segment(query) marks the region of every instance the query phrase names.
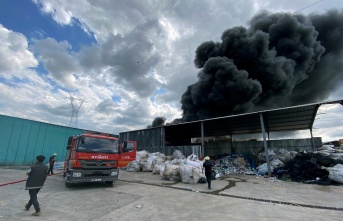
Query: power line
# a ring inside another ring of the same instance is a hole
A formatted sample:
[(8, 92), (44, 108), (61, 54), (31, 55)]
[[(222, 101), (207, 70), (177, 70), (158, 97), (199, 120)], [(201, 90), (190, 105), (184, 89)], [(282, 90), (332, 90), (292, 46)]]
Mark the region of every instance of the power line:
[[(167, 73), (168, 74), (162, 75), (160, 76), (164, 77), (167, 76), (187, 66), (193, 63), (193, 61), (186, 63), (180, 66), (172, 71)], [(144, 87), (152, 83), (153, 82), (155, 81), (152, 80), (144, 84), (139, 87), (136, 88), (136, 90)]]
[(296, 11), (294, 12), (296, 13), (300, 12), (314, 6), (322, 2), (327, 1), (325, 0), (320, 0), (318, 1), (313, 3), (308, 5), (309, 6), (307, 6)]
[(177, 0), (173, 0), (154, 18), (143, 28), (143, 30), (138, 33), (134, 39), (133, 39), (128, 43), (120, 50), (115, 54), (115, 56), (119, 56), (120, 55), (132, 45), (144, 32), (148, 29), (163, 15), (174, 5)]
[[(198, 24), (194, 27), (189, 30), (183, 34), (181, 38), (176, 41), (178, 42), (173, 43), (172, 47), (173, 46), (176, 44), (179, 44), (183, 39), (196, 31), (207, 23), (209, 22), (226, 10), (230, 8), (235, 4), (239, 2), (241, 0), (236, 0), (232, 2), (225, 6), (221, 9), (210, 16), (203, 20)], [(159, 50), (163, 52), (168, 48), (166, 47), (165, 47), (161, 50)], [(163, 54), (159, 52), (157, 52), (160, 54)]]
[[(235, 0), (226, 5), (221, 9), (210, 16), (203, 20), (193, 28), (184, 33), (180, 39), (178, 39), (178, 43), (174, 43), (172, 47), (176, 44), (180, 43), (183, 39), (192, 33), (193, 33), (203, 26), (207, 23), (214, 19), (216, 17), (229, 8), (230, 8), (235, 4), (239, 2), (241, 0)], [(170, 72), (164, 75), (160, 75), (163, 77), (164, 77), (173, 73), (193, 63), (193, 61), (186, 63)], [(161, 49), (163, 50), (158, 51), (155, 53), (148, 59), (142, 63), (140, 64), (147, 64), (148, 61), (154, 58), (154, 57), (157, 53), (161, 55), (162, 55), (163, 52), (167, 50), (168, 47), (165, 47)], [(151, 81), (146, 83), (137, 89), (141, 88), (153, 82), (154, 81)], [(142, 66), (140, 65), (134, 70), (135, 71)]]

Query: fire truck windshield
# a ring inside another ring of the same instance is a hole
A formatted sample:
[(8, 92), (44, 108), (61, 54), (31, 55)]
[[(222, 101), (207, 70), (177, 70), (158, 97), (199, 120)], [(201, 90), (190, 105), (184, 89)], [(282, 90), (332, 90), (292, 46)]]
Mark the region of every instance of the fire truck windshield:
[(80, 152), (87, 152), (106, 153), (118, 153), (118, 140), (114, 140), (101, 138), (85, 137), (81, 137), (78, 141), (77, 147), (77, 151)]

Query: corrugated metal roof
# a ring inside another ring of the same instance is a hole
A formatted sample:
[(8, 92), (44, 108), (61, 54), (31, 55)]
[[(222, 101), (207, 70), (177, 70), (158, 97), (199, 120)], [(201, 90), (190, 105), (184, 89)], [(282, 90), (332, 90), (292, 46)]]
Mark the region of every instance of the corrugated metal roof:
[(339, 103), (343, 105), (343, 100), (336, 100), (338, 101), (333, 101), (309, 104), (290, 107), (262, 111), (249, 113), (202, 120), (190, 122), (164, 126), (165, 130), (165, 138), (166, 144), (170, 143), (171, 144), (176, 142), (180, 144), (180, 140), (188, 140), (188, 138), (201, 137), (201, 124), (203, 121), (204, 135), (206, 137), (245, 134), (262, 133), (260, 114), (263, 115), (265, 130), (267, 132), (292, 131), (310, 129), (312, 128), (318, 109), (323, 104), (334, 104)]

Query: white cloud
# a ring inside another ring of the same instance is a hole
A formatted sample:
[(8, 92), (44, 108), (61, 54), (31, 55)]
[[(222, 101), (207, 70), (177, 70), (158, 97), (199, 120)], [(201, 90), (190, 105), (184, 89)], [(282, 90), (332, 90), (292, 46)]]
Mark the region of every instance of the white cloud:
[[(156, 0), (106, 1), (33, 0), (43, 13), (51, 16), (53, 20), (62, 26), (80, 24), (84, 31), (95, 36), (97, 42), (92, 45), (82, 45), (80, 51), (75, 51), (70, 42), (56, 40), (53, 36), (39, 40), (34, 40), (30, 46), (34, 51), (37, 57), (30, 51), (26, 37), (22, 34), (13, 32), (0, 25), (0, 57), (0, 73), (8, 79), (19, 78), (22, 82), (14, 82), (10, 85), (0, 82), (0, 113), (65, 125), (69, 123), (71, 107), (68, 93), (61, 88), (72, 90), (71, 94), (76, 98), (85, 100), (79, 111), (78, 126), (82, 128), (114, 133), (136, 129), (141, 129), (152, 123), (154, 117), (165, 116), (168, 122), (181, 117), (181, 107), (180, 100), (188, 85), (195, 83), (199, 69), (195, 69), (193, 62), (196, 48), (205, 41), (219, 41), (224, 30), (239, 25), (246, 26), (250, 18), (257, 12), (265, 9), (273, 11), (295, 11), (310, 5), (314, 1), (266, 1), (262, 0), (242, 1), (232, 4), (225, 0), (208, 1), (202, 0), (176, 1), (174, 6), (162, 13), (170, 2)], [(338, 1), (330, 1), (303, 10), (304, 14), (339, 6)], [(328, 130), (324, 131), (315, 130), (314, 133), (330, 138), (337, 137), (327, 125), (322, 124)], [(38, 65), (38, 59), (49, 74), (45, 75), (28, 69)], [(153, 102), (148, 98), (154, 95), (156, 88), (163, 88), (167, 93), (155, 95)], [(338, 90), (334, 97), (341, 100), (342, 90)], [(10, 102), (5, 99), (6, 96), (19, 96)], [(120, 101), (113, 101), (112, 97), (117, 97)]]
[(31, 51), (28, 48), (28, 43), (26, 38), (23, 34), (14, 32), (5, 28), (5, 27), (0, 24), (0, 72), (3, 77), (9, 78), (8, 72), (16, 72), (24, 70), (28, 68), (35, 67), (38, 65), (38, 62)]
[(35, 51), (39, 54), (39, 59), (43, 64), (45, 68), (49, 73), (53, 79), (59, 82), (62, 86), (67, 87), (71, 89), (75, 89), (76, 88), (75, 84), (75, 80), (74, 73), (79, 70), (77, 62), (69, 52), (70, 49), (71, 51), (71, 47), (67, 41), (58, 42), (54, 39), (50, 38), (45, 39), (36, 41), (34, 47)]

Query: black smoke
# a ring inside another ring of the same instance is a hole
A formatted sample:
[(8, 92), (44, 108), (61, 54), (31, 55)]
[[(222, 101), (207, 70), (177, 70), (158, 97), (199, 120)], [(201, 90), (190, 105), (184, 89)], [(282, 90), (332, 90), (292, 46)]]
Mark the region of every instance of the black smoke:
[(166, 118), (164, 117), (157, 117), (153, 120), (152, 124), (147, 126), (147, 128), (149, 128), (161, 126), (165, 124), (166, 120)]
[(183, 114), (182, 121), (189, 121), (249, 112), (265, 109), (297, 105), (321, 101), (327, 98), (334, 89), (342, 85), (343, 79), (343, 11), (332, 10), (324, 14), (314, 14), (307, 16), (299, 14), (263, 12), (253, 17), (248, 28), (244, 27), (234, 27), (223, 32), (220, 42), (204, 42), (197, 48), (194, 63), (200, 69), (197, 82), (189, 86), (181, 99)]

